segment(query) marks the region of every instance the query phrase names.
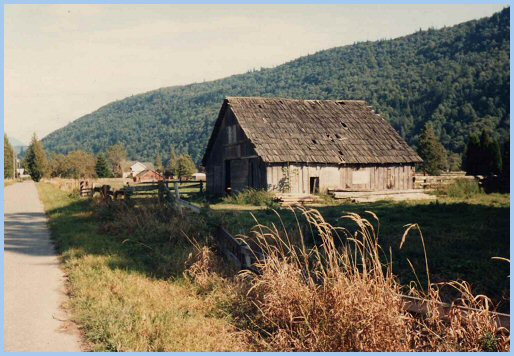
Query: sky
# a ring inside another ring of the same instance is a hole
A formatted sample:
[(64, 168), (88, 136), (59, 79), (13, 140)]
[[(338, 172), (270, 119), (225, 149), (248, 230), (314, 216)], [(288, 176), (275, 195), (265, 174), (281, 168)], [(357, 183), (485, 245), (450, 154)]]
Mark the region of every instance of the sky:
[(163, 87), (206, 81), (265, 67), (272, 67), (317, 51), (362, 41), (394, 38), (412, 33), (420, 29), (439, 28), (490, 15), (502, 9), (506, 5), (461, 5), (5, 5), (4, 82), (4, 128), (8, 135), (28, 144), (34, 131), (40, 139), (58, 128), (115, 100)]

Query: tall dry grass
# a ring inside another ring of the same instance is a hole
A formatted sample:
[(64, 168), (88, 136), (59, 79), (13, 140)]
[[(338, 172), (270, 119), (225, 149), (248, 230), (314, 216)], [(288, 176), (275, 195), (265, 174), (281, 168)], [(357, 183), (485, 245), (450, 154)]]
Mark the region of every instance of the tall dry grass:
[[(196, 263), (189, 274), (202, 276), (202, 285), (208, 284), (207, 280), (223, 286), (226, 296), (225, 304), (240, 327), (249, 330), (251, 342), (259, 350), (290, 351), (509, 351), (509, 332), (500, 326), (491, 314), (491, 304), (487, 297), (473, 295), (467, 283), (451, 282), (446, 284), (458, 290), (461, 299), (451, 307), (448, 314), (440, 312), (439, 285), (412, 284), (408, 294), (426, 299), (426, 315), (413, 315), (406, 310), (401, 286), (393, 273), (390, 253), (381, 249), (379, 242), (379, 219), (371, 212), (374, 224), (356, 214), (349, 214), (343, 217), (354, 222), (357, 227), (354, 232), (331, 226), (317, 210), (301, 210), (313, 231), (319, 236), (321, 243), (311, 248), (307, 248), (301, 227), (293, 232), (273, 226), (257, 225), (252, 234), (252, 245), (266, 256), (257, 263), (259, 274), (244, 272), (232, 280), (222, 278), (214, 272), (214, 263)], [(404, 235), (403, 244), (409, 234), (419, 226), (410, 225)], [(203, 251), (203, 256), (212, 260), (212, 256)], [(465, 310), (461, 307), (473, 307), (473, 311)]]

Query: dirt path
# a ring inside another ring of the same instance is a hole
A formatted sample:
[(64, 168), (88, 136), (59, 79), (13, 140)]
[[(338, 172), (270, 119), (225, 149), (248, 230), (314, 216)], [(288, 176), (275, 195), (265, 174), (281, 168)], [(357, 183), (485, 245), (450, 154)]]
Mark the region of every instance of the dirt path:
[(59, 262), (49, 238), (49, 232), (46, 225), (46, 217), (34, 183), (30, 181), (13, 185), (5, 188), (4, 203), (5, 210), (4, 242), (4, 351), (80, 351), (80, 338), (70, 322), (66, 322), (67, 315), (60, 307), (66, 297), (64, 293), (64, 276), (59, 267)]

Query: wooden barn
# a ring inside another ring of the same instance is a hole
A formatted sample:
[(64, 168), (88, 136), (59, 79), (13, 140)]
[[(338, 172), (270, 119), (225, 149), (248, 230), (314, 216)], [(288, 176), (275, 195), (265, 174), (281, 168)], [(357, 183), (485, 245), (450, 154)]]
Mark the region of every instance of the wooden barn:
[(385, 119), (376, 113), (365, 101), (349, 100), (298, 100), (275, 98), (243, 97), (228, 97), (223, 103), (202, 161), (207, 173), (207, 192), (218, 195), (230, 191), (235, 192), (250, 188), (297, 194), (322, 193), (328, 190), (359, 191), (405, 190), (414, 188), (415, 163), (423, 162), (416, 152), (408, 145)]

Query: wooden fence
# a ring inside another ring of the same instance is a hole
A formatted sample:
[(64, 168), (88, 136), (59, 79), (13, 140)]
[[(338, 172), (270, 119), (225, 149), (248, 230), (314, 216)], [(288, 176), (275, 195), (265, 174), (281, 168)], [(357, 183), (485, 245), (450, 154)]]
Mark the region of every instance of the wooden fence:
[(414, 189), (435, 189), (440, 188), (453, 183), (458, 180), (478, 180), (478, 178), (473, 176), (466, 176), (466, 172), (462, 171), (456, 172), (450, 172), (442, 174), (438, 176), (432, 176), (428, 175), (416, 174), (414, 178)]

